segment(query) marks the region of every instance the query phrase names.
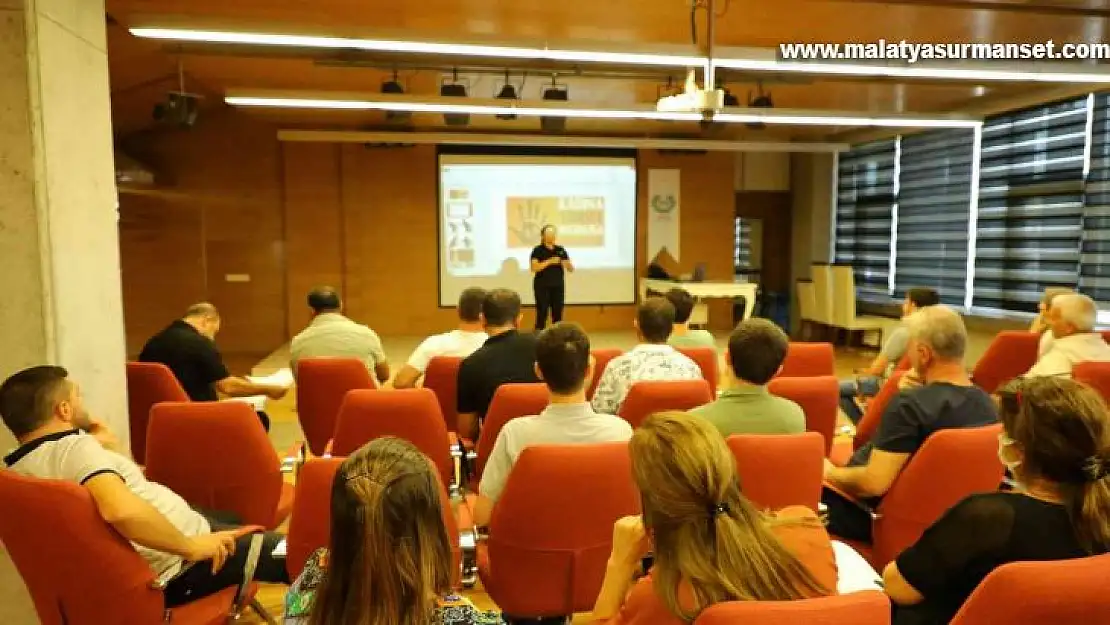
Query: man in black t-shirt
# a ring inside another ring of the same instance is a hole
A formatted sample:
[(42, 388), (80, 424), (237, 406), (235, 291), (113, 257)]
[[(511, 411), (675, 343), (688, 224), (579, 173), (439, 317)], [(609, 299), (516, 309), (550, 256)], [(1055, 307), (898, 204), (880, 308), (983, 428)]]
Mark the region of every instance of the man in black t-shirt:
[(494, 289), (486, 294), (482, 307), (481, 319), (489, 338), (484, 345), (461, 362), (458, 374), (457, 395), (458, 431), (461, 436), (476, 440), (480, 421), (485, 415), (500, 384), (540, 382), (535, 372), (536, 343), (534, 335), (519, 333), (517, 328), (521, 318), (521, 300), (517, 293), (508, 289)]
[[(981, 426), (997, 422), (996, 408), (989, 395), (971, 383), (963, 362), (967, 336), (962, 318), (950, 308), (938, 305), (925, 308), (906, 319), (910, 334), (910, 356), (914, 368), (904, 376), (903, 391), (890, 402), (871, 441), (856, 451), (846, 468), (835, 467), (826, 459), (825, 479), (828, 484), (846, 495), (875, 505), (888, 490), (911, 457), (932, 433), (942, 429)], [(867, 512), (834, 490), (826, 488), (821, 498), (828, 508), (829, 530), (833, 535), (852, 540), (871, 540), (871, 519)]]
[(549, 309), (554, 323), (561, 322), (565, 296), (565, 272), (575, 270), (564, 247), (555, 244), (556, 232), (554, 226), (546, 225), (541, 230), (541, 244), (533, 249), (530, 259), (530, 268), (534, 275), (534, 291), (536, 306), (536, 318), (535, 327), (537, 332), (545, 328)]

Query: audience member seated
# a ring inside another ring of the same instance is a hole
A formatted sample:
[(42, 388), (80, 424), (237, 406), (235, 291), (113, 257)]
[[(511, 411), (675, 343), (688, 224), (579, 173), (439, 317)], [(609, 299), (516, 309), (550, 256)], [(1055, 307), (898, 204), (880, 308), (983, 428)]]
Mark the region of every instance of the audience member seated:
[(788, 349), (789, 339), (777, 325), (765, 319), (752, 318), (739, 323), (730, 336), (726, 357), (726, 388), (714, 402), (689, 411), (708, 420), (726, 437), (736, 434), (792, 434), (806, 432), (806, 421), (804, 412), (795, 402), (769, 394), (767, 383), (780, 371)]
[[(801, 507), (787, 508), (774, 516), (759, 512), (742, 496), (733, 458), (718, 432), (705, 419), (685, 413), (667, 412), (651, 415), (634, 433), (630, 445), (633, 478), (641, 494), (644, 516), (622, 518), (615, 524), (612, 551), (593, 615), (597, 621), (611, 624), (678, 625), (692, 622), (703, 609), (721, 602), (741, 600), (794, 600), (836, 593), (837, 571), (830, 539), (813, 512)], [(635, 581), (643, 559), (651, 553), (655, 562), (647, 575)]]
[(612, 415), (595, 413), (586, 397), (586, 388), (592, 377), (593, 364), (588, 337), (578, 325), (562, 321), (539, 334), (536, 347), (536, 371), (551, 393), (550, 405), (539, 415), (515, 418), (506, 423), (498, 436), (483, 474), (479, 488), (480, 494), (474, 512), (475, 523), (480, 526), (488, 525), (491, 509), (506, 485), (512, 465), (527, 446), (539, 444), (593, 443), (626, 441), (632, 436), (632, 427), (624, 420)]
[(453, 560), (440, 500), (440, 486), (430, 461), (412, 444), (390, 436), (372, 441), (347, 458), (337, 470), (331, 492), (330, 548), (316, 551), (286, 595), (285, 625), (409, 624), (460, 625), (501, 624), (500, 615), (478, 611), (469, 601), (451, 592)]
[(489, 337), (485, 344), (461, 362), (458, 375), (457, 407), (458, 413), (458, 431), (461, 436), (476, 439), (479, 427), (499, 386), (508, 383), (532, 383), (540, 381), (535, 374), (536, 344), (535, 335), (519, 333), (518, 328), (522, 318), (520, 297), (515, 291), (501, 288), (487, 292), (483, 300), (481, 317), (484, 328)]
[(932, 288), (910, 288), (902, 304), (902, 321), (891, 333), (884, 343), (879, 354), (868, 367), (857, 371), (854, 379), (842, 381), (840, 386), (841, 408), (853, 423), (857, 423), (862, 416), (862, 412), (856, 401), (857, 397), (872, 397), (877, 395), (882, 384), (905, 354), (909, 344), (909, 334), (905, 320), (916, 311), (939, 304), (939, 294)]
[(1041, 335), (1038, 347), (1038, 358), (1048, 352), (1051, 347), (1053, 340), (1051, 329), (1048, 320), (1048, 312), (1051, 308), (1054, 300), (1057, 296), (1074, 292), (1070, 289), (1059, 287), (1050, 287), (1045, 290), (1043, 297), (1038, 303), (1038, 312), (1030, 327), (1030, 332)]
[(1047, 323), (1053, 338), (1048, 349), (1027, 373), (1026, 377), (1051, 376), (1070, 376), (1074, 365), (1080, 362), (1095, 361), (1110, 361), (1110, 347), (1095, 329), (1097, 314), (1097, 306), (1090, 297), (1077, 293), (1066, 293), (1055, 296), (1047, 316)]
[[(176, 320), (163, 330), (147, 341), (139, 356), (139, 361), (162, 363), (171, 370), (192, 401), (217, 401), (220, 394), (230, 397), (243, 397), (264, 395), (276, 400), (282, 398), (289, 391), (286, 387), (256, 384), (243, 377), (231, 376), (215, 343), (215, 337), (220, 328), (221, 320), (218, 310), (212, 304), (200, 303), (190, 307), (182, 319)], [(269, 417), (260, 411), (259, 416), (265, 428), (269, 431)]]
[[(22, 446), (4, 458), (4, 465), (16, 473), (42, 479), (64, 480), (82, 485), (88, 491), (104, 521), (132, 543), (165, 588), (166, 606), (175, 607), (241, 584), (251, 541), (249, 530), (237, 529), (201, 515), (168, 488), (146, 480), (140, 467), (117, 451), (117, 441), (109, 429), (86, 412), (77, 384), (67, 379), (65, 368), (39, 365), (16, 373), (0, 385), (0, 417)], [(284, 562), (271, 556), (282, 536), (266, 533), (254, 578), (258, 581), (288, 583)]]
[(465, 358), (481, 347), (489, 339), (482, 326), (481, 316), (482, 306), (486, 293), (482, 288), (472, 287), (463, 291), (458, 301), (457, 308), (459, 319), (458, 327), (452, 331), (428, 337), (416, 348), (405, 365), (398, 371), (393, 381), (393, 387), (398, 389), (413, 388), (424, 374), (430, 361), (436, 357), (452, 357)]
[(667, 292), (665, 297), (675, 307), (675, 320), (672, 332), (667, 342), (674, 347), (706, 347), (716, 349), (715, 337), (708, 331), (703, 329), (690, 329), (689, 324), (696, 302), (695, 298), (682, 288), (674, 288)]
[[(931, 433), (942, 429), (979, 426), (997, 422), (996, 410), (990, 397), (971, 382), (964, 363), (967, 335), (962, 318), (947, 306), (935, 305), (917, 312), (907, 319), (913, 372), (905, 375), (913, 386), (892, 399), (883, 414), (877, 430), (871, 440), (856, 451), (846, 467), (839, 468), (825, 461), (825, 479), (828, 484), (850, 497), (866, 501), (873, 505), (887, 492), (902, 469)], [(871, 537), (871, 519), (869, 513), (834, 490), (826, 488), (821, 499), (828, 507), (828, 525), (830, 533), (847, 539), (869, 541)]]
[(635, 325), (640, 344), (630, 351), (615, 358), (608, 364), (601, 377), (592, 402), (594, 410), (601, 413), (616, 414), (633, 384), (640, 381), (685, 380), (702, 379), (701, 370), (695, 362), (666, 343), (671, 333), (675, 318), (675, 308), (667, 299), (660, 297), (649, 297), (639, 305)]
[(293, 338), (290, 344), (290, 356), (292, 368), (295, 374), (297, 362), (301, 359), (315, 357), (339, 357), (354, 358), (363, 362), (381, 384), (390, 378), (390, 370), (379, 335), (368, 327), (357, 323), (342, 314), (342, 301), (337, 291), (330, 287), (317, 287), (308, 294), (308, 304), (313, 312), (312, 320), (306, 328)]
[(1037, 378), (1014, 381), (998, 392), (1003, 432), (999, 439), (999, 456), (1019, 485), (1017, 492), (1001, 492), (972, 495), (952, 508), (884, 570), (885, 590), (896, 605), (894, 623), (901, 625), (940, 625), (950, 621), (975, 588), (993, 569), (1010, 562), (1072, 559), (1104, 553), (1110, 548), (1110, 418), (1097, 392), (1071, 380), (1060, 378)]

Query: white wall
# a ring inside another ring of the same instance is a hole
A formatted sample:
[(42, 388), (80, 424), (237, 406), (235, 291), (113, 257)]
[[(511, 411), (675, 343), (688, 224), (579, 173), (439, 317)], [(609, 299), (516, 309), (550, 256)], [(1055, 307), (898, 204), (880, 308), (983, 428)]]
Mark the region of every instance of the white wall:
[[(835, 206), (835, 154), (810, 154), (792, 154), (790, 164), (790, 175), (792, 195), (792, 283), (810, 277), (810, 265), (816, 262), (828, 262), (832, 247), (832, 235), (831, 231)], [(798, 312), (795, 290), (792, 294), (792, 327), (797, 328)]]

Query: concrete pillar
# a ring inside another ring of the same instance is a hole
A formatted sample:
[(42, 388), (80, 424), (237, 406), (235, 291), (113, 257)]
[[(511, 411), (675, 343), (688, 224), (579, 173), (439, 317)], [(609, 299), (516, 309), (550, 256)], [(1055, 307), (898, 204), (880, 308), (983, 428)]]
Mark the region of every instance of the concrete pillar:
[[(790, 170), (792, 194), (792, 284), (798, 280), (810, 278), (810, 266), (816, 262), (829, 262), (833, 242), (832, 238), (833, 212), (835, 208), (835, 177), (836, 155), (821, 153), (792, 154)], [(792, 329), (797, 330), (799, 320), (796, 289), (792, 298)]]
[[(89, 410), (125, 440), (127, 435), (127, 409), (124, 368), (125, 352), (123, 327), (104, 6), (103, 0), (0, 0), (0, 199), (0, 340), (0, 379), (30, 364), (55, 363), (65, 366), (80, 384)], [(0, 548), (0, 623), (15, 625), (38, 622), (5, 552)], [(13, 442), (5, 428), (0, 428), (0, 451), (9, 449)]]

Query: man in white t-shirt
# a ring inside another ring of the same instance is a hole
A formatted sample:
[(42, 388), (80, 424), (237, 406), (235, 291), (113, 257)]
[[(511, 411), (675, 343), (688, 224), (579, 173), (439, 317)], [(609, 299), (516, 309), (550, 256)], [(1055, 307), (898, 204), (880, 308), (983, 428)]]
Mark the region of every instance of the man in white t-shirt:
[[(170, 489), (147, 480), (138, 465), (115, 450), (116, 439), (103, 423), (91, 419), (84, 409), (77, 385), (68, 379), (66, 369), (54, 366), (36, 366), (17, 373), (0, 385), (0, 417), (22, 445), (2, 459), (5, 467), (13, 472), (42, 479), (62, 480), (80, 484), (89, 492), (103, 520), (130, 541), (165, 586), (166, 605), (171, 608), (241, 584), (251, 539), (248, 533), (208, 520)], [(284, 561), (271, 556), (282, 537), (269, 532), (265, 537), (254, 580), (288, 584)]]
[(511, 468), (526, 447), (541, 444), (572, 444), (628, 441), (632, 435), (632, 427), (620, 417), (595, 412), (587, 400), (586, 391), (594, 366), (588, 337), (580, 327), (572, 323), (560, 322), (540, 333), (536, 342), (536, 373), (548, 387), (551, 396), (550, 405), (538, 415), (514, 418), (504, 425), (497, 438), (480, 481), (479, 496), (473, 514), (475, 523), (481, 527), (488, 524), (494, 502), (499, 498), (509, 477)]
[(436, 357), (455, 357), (464, 358), (470, 355), (483, 345), (488, 338), (481, 320), (482, 305), (486, 295), (483, 289), (474, 287), (463, 290), (458, 301), (457, 310), (460, 325), (454, 330), (426, 338), (414, 351), (407, 362), (395, 376), (393, 386), (398, 389), (413, 388), (424, 374), (430, 361)]
[(1074, 364), (1091, 361), (1102, 362), (1110, 361), (1110, 347), (1099, 333), (1094, 330), (1097, 317), (1097, 305), (1090, 297), (1077, 293), (1065, 293), (1053, 298), (1047, 316), (1047, 320), (1053, 339), (1048, 349), (1027, 373), (1026, 377), (1059, 376), (1070, 376)]

